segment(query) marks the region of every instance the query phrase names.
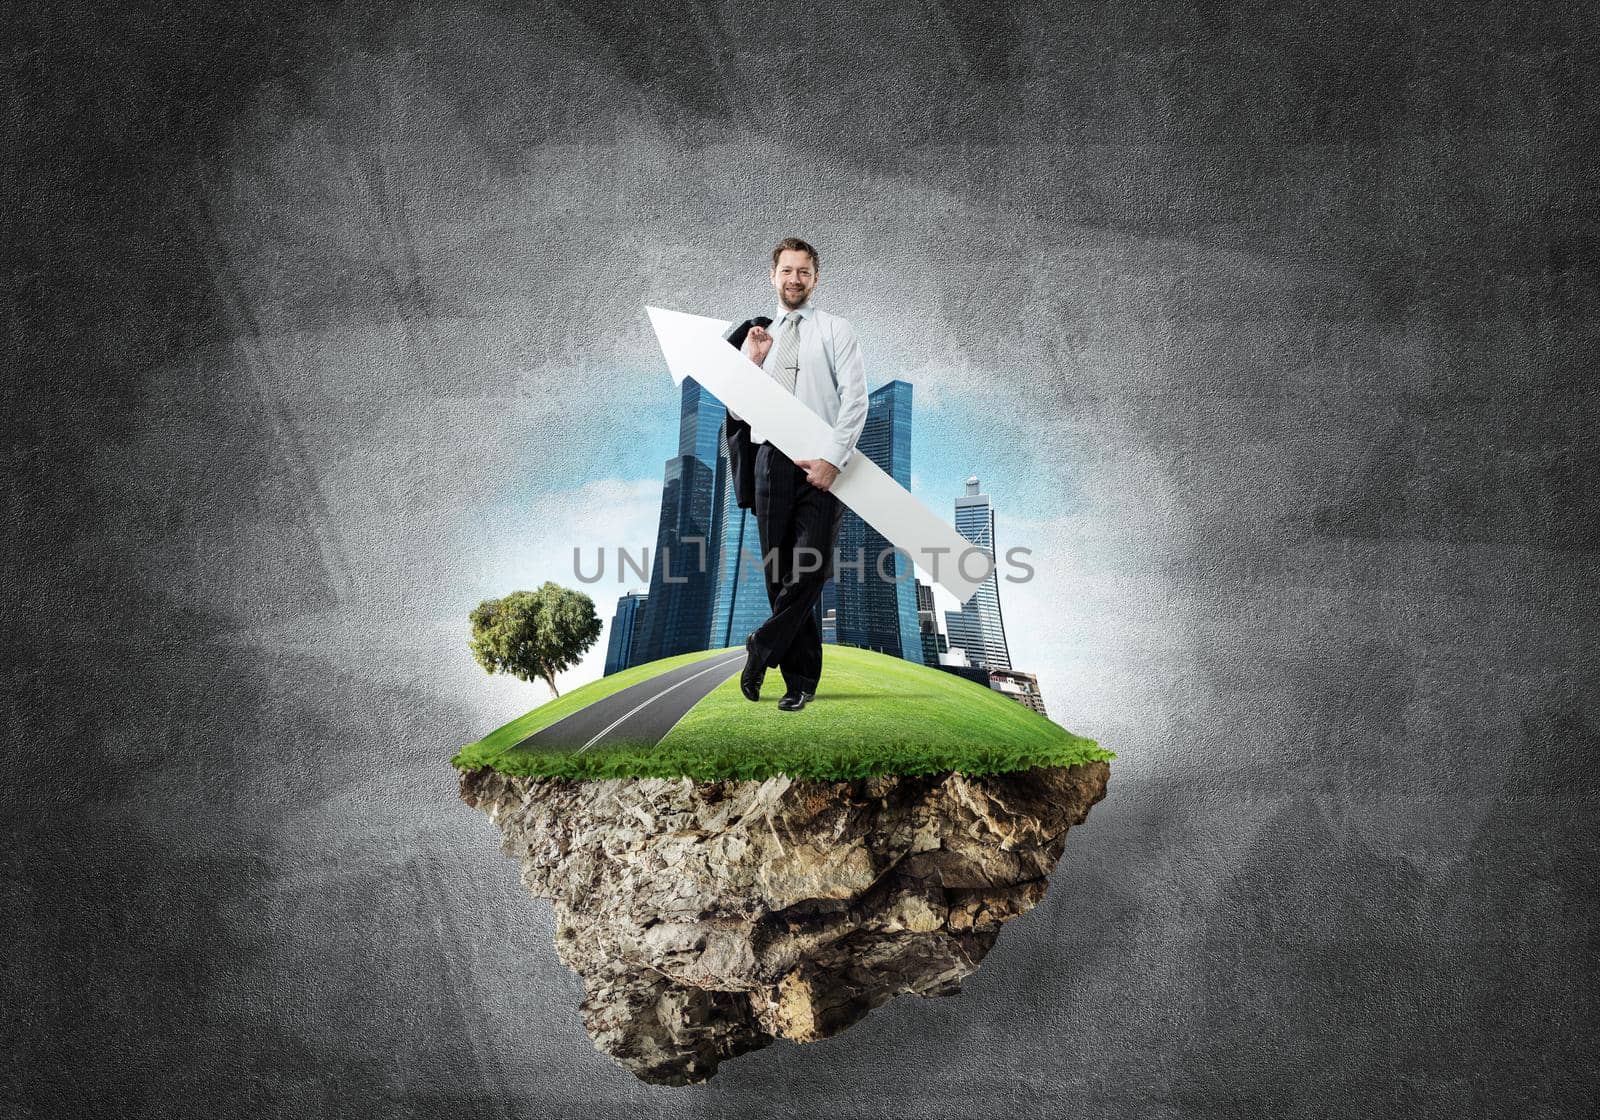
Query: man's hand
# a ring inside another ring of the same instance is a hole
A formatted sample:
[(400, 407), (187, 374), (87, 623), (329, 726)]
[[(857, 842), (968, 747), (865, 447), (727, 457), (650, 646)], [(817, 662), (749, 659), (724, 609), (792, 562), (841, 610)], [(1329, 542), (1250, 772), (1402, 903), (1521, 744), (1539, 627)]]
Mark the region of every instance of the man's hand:
[(763, 364), (773, 343), (773, 336), (764, 328), (758, 324), (752, 326), (746, 336), (741, 352), (759, 367)]
[(825, 459), (803, 459), (794, 461), (795, 465), (803, 468), (806, 472), (808, 483), (824, 491), (829, 490), (839, 474), (839, 468)]

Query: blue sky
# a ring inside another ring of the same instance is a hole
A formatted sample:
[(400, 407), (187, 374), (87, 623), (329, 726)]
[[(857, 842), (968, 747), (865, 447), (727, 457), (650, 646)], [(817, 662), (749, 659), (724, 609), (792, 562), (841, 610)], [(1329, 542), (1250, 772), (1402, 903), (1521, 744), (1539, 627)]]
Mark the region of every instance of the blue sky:
[[(912, 377), (900, 375), (913, 386), (912, 492), (947, 520), (953, 521), (953, 504), (969, 475), (976, 474), (994, 503), (1002, 526), (1008, 518), (1035, 520), (1067, 516), (1076, 510), (1081, 500), (1069, 472), (1039, 462), (1015, 417), (998, 416), (982, 394), (956, 395), (946, 388), (937, 393), (927, 391)], [(572, 486), (609, 479), (661, 480), (665, 461), (676, 453), (680, 391), (662, 365), (634, 371), (620, 381), (626, 390), (626, 400), (596, 403), (587, 443), (594, 452), (573, 468)], [(897, 376), (894, 370), (869, 363), (867, 377), (869, 393)], [(629, 415), (629, 422), (618, 425), (620, 415)], [(1001, 539), (1002, 551), (1010, 545)]]

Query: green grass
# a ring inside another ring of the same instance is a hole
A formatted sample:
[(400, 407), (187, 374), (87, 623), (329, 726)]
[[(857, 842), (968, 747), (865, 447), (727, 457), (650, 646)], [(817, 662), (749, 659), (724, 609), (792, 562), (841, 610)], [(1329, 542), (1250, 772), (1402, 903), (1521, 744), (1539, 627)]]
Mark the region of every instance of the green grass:
[[(761, 703), (751, 704), (740, 694), (737, 674), (720, 685), (689, 711), (659, 744), (616, 743), (579, 753), (534, 749), (504, 749), (531, 732), (503, 735), (504, 727), (451, 760), (462, 769), (486, 764), (503, 773), (587, 779), (618, 777), (689, 777), (696, 780), (760, 779), (783, 773), (798, 778), (841, 780), (886, 773), (911, 774), (943, 772), (996, 773), (1042, 766), (1063, 766), (1116, 757), (1093, 741), (1073, 734), (994, 690), (945, 672), (853, 647), (825, 646), (823, 675), (816, 699), (799, 713), (778, 712), (774, 704), (783, 687), (777, 670), (769, 670)], [(647, 676), (701, 654), (638, 666)], [(570, 694), (581, 705), (617, 688), (582, 696), (588, 684)], [(493, 753), (476, 749), (494, 740), (505, 744)], [(523, 717), (524, 721), (552, 706), (547, 705)]]
[(533, 709), (462, 749), (451, 761), (458, 768), (471, 769), (494, 764), (495, 759), (527, 737), (572, 713), (629, 686), (691, 661), (710, 658), (724, 649), (679, 655), (635, 666), (584, 684)]

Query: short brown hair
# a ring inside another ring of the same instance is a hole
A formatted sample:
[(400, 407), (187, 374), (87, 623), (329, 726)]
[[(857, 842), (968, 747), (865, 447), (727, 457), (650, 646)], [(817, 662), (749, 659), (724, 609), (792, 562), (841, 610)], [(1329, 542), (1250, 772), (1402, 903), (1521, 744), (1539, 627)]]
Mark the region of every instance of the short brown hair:
[(787, 237), (778, 243), (772, 253), (772, 266), (775, 270), (783, 251), (788, 250), (804, 251), (810, 255), (814, 271), (820, 273), (820, 261), (815, 247), (804, 240), (797, 237)]

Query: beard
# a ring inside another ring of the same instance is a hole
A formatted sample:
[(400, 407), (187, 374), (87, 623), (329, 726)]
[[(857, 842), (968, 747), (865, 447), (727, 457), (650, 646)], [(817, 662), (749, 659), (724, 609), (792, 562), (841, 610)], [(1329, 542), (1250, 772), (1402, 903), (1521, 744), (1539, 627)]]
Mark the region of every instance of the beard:
[(781, 294), (782, 302), (787, 306), (792, 308), (803, 304), (809, 295), (809, 290), (804, 288), (792, 289), (785, 287)]

